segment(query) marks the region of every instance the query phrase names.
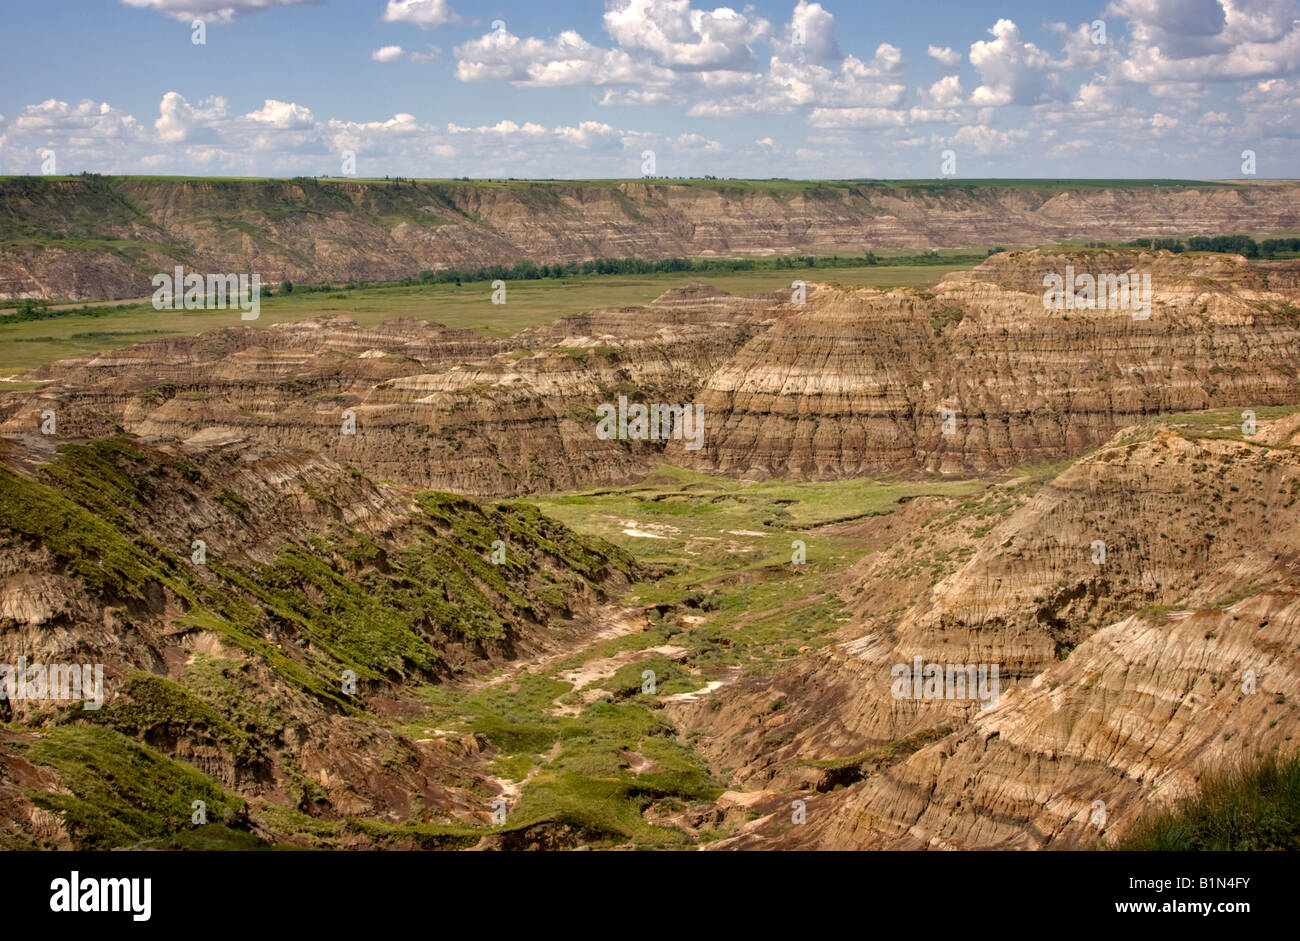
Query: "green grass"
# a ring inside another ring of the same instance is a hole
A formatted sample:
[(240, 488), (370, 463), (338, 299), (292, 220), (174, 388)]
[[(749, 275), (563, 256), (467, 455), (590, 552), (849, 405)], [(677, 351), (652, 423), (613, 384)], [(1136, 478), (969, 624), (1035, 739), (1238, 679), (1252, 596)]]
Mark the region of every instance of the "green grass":
[[(483, 504), (448, 493), (416, 493), (414, 510), (382, 544), (337, 525), (303, 544), (284, 544), (270, 562), (210, 559), (201, 573), (180, 554), (147, 540), (141, 528), (158, 493), (201, 482), (204, 471), (186, 459), (161, 457), (121, 438), (83, 445), (67, 445), (31, 479), (0, 465), (0, 523), (18, 539), (42, 545), (66, 571), (107, 604), (157, 601), (162, 592), (184, 604), (169, 628), (215, 632), (248, 655), (248, 661), (195, 654), (176, 680), (136, 670), (120, 680), (113, 699), (101, 712), (43, 716), (41, 737), (26, 747), (31, 760), (59, 771), (72, 794), (43, 793), (30, 799), (62, 815), (78, 847), (98, 849), (132, 845), (230, 848), (257, 843), (234, 829), (188, 833), (189, 801), (207, 800), (212, 820), (233, 804), (228, 796), (200, 774), (152, 750), (183, 738), (217, 750), (236, 767), (266, 766), (274, 759), (300, 802), (318, 802), (323, 793), (282, 747), (294, 693), (310, 694), (335, 713), (380, 722), (339, 686), (343, 667), (376, 686), (399, 683), (422, 694), (428, 708), (421, 720), (484, 734), (499, 751), (499, 769), (523, 776), (564, 736), (581, 740), (588, 725), (553, 715), (555, 699), (570, 688), (550, 675), (529, 675), (472, 693), (433, 681), (442, 670), (440, 645), (449, 639), (503, 639), (512, 625), (558, 623), (577, 595), (598, 601), (608, 577), (638, 578), (642, 568), (628, 552), (593, 537), (581, 536), (522, 500)], [(476, 839), (474, 828), (352, 820), (343, 829), (386, 846), (459, 847)], [(643, 785), (625, 782), (629, 802), (700, 790), (698, 762), (672, 744), (652, 743), (660, 770)], [(682, 843), (680, 834), (625, 825), (615, 838)], [(247, 500), (219, 492), (211, 504), (239, 519), (251, 510)], [(696, 686), (667, 662), (658, 665), (669, 691)], [(643, 736), (617, 739), (609, 723), (603, 750), (636, 747)], [(487, 553), (497, 537), (507, 542), (507, 562), (494, 566)], [(555, 797), (570, 806), (573, 781), (566, 773)], [(263, 665), (288, 685), (267, 689)], [(126, 630), (132, 629), (129, 604), (117, 610)]]
[(191, 657), (179, 679), (180, 684), (220, 715), (224, 721), (255, 741), (273, 742), (293, 720), (289, 707), (279, 699), (262, 695), (254, 677), (253, 664), (246, 660), (221, 658), (196, 652)]
[(156, 311), (149, 303), (99, 308), (94, 315), (77, 314), (45, 320), (0, 324), (0, 376), (6, 376), (50, 362), (107, 351), (166, 336), (190, 336), (218, 328), (248, 326), (255, 329), (327, 315), (345, 316), (367, 327), (398, 318), (413, 317), (502, 338), (583, 310), (644, 304), (668, 290), (701, 280), (729, 293), (746, 294), (787, 289), (793, 279), (827, 280), (848, 286), (899, 287), (930, 286), (950, 272), (969, 265), (941, 264), (640, 275), (597, 275), (509, 283), (506, 304), (492, 304), (489, 282), (356, 288), (325, 292), (300, 292), (264, 298), (257, 321), (241, 321), (240, 310)]
[[(848, 614), (839, 596), (844, 570), (870, 551), (850, 527), (821, 531), (825, 525), (894, 512), (905, 498), (931, 494), (961, 501), (952, 512), (974, 512), (990, 492), (985, 480), (851, 480), (807, 483), (779, 480), (742, 484), (665, 465), (639, 485), (483, 505), (438, 492), (417, 495), (418, 512), (404, 527), (403, 551), (382, 551), (370, 538), (335, 528), (306, 546), (286, 546), (271, 563), (227, 566), (210, 559), (208, 573), (222, 581), (220, 593), (188, 579), (189, 567), (135, 546), (132, 518), (149, 504), (152, 490), (203, 477), (189, 461), (164, 466), (125, 441), (66, 448), (37, 482), (15, 477), (10, 486), (10, 519), (76, 566), (110, 549), (146, 570), (108, 566), (114, 592), (151, 578), (192, 595), (195, 604), (174, 624), (218, 632), (306, 692), (355, 715), (358, 710), (338, 695), (338, 667), (348, 665), (373, 682), (400, 679), (422, 708), (386, 723), (407, 739), (428, 738), (438, 730), (482, 735), (490, 745), (485, 771), (522, 786), (503, 826), (369, 820), (315, 821), (296, 810), (258, 805), (255, 815), (273, 830), (320, 847), (361, 837), (380, 846), (457, 850), (494, 831), (507, 846), (575, 834), (595, 847), (685, 848), (729, 835), (730, 826), (692, 833), (666, 816), (715, 798), (724, 788), (661, 706), (663, 696), (694, 691), (743, 669), (748, 676), (769, 675), (802, 651), (829, 645)], [(246, 833), (164, 826), (174, 810), (144, 782), (122, 784), (102, 753), (106, 744), (130, 739), (129, 767), (147, 767), (149, 742), (182, 734), (211, 742), (246, 761), (258, 761), (288, 720), (281, 700), (257, 695), (254, 664), (200, 654), (175, 682), (141, 673), (128, 676), (118, 699), (92, 720), (56, 726), (66, 746), (38, 757), (67, 771), (76, 797), (58, 805), (76, 823), (78, 845), (238, 846)], [(615, 569), (636, 580), (623, 604), (657, 604), (646, 629), (595, 643), (536, 668), (504, 667), (501, 682), (433, 682), (437, 651), (421, 633), (427, 624), (487, 639), (499, 635), (507, 609), (543, 616), (566, 602), (567, 585), (546, 578), (552, 567), (592, 581)], [(864, 774), (924, 743), (912, 738), (823, 765), (833, 782)], [(591, 679), (588, 689), (608, 692), (568, 716), (558, 706), (581, 704), (563, 673), (620, 653), (640, 655)], [(321, 789), (286, 758), (287, 790), (309, 804)], [(118, 828), (112, 822), (123, 790), (143, 809)], [(496, 537), (510, 546), (504, 567), (487, 563), (485, 550)], [(1054, 474), (1059, 465), (1017, 468), (1030, 487)], [(310, 641), (291, 657), (265, 638), (273, 622), (278, 639)], [(624, 535), (627, 521), (662, 529), (664, 541)], [(808, 542), (808, 565), (792, 567), (790, 543), (796, 536)], [(231, 493), (215, 503), (238, 518), (250, 507)], [(99, 544), (87, 545), (76, 532), (93, 521)], [(642, 672), (656, 672), (656, 694), (641, 693)], [(149, 773), (181, 792), (166, 770)], [(102, 795), (87, 779), (93, 775), (112, 793)], [(669, 645), (682, 649), (671, 655), (649, 649)], [(493, 791), (479, 787), (485, 807)]]
[(198, 695), (176, 682), (141, 671), (134, 671), (117, 685), (117, 695), (105, 709), (80, 714), (89, 722), (110, 726), (126, 734), (146, 740), (157, 737), (168, 738), (192, 735), (217, 743), (239, 762), (251, 762), (265, 757), (258, 742), (244, 730), (233, 724)]
[[(0, 465), (0, 526), (44, 549), (89, 591), (107, 603), (148, 602), (166, 592), (187, 609), (172, 622), (175, 628), (214, 632), (272, 668), (290, 685), (348, 712), (358, 707), (340, 692), (341, 670), (353, 669), (360, 679), (383, 683), (427, 678), (441, 666), (440, 644), (451, 638), (477, 640), (503, 637), (511, 624), (542, 623), (565, 616), (575, 592), (598, 598), (603, 582), (616, 572), (631, 580), (639, 571), (631, 556), (613, 545), (579, 535), (522, 502), (483, 505), (452, 494), (419, 493), (401, 543), (383, 550), (365, 537), (338, 528), (303, 545), (284, 544), (270, 564), (209, 559), (203, 578), (183, 555), (145, 537), (140, 522), (154, 493), (194, 481), (198, 469), (183, 459), (161, 463), (124, 439), (103, 439), (87, 445), (65, 445), (33, 480)], [(199, 731), (247, 758), (255, 743), (223, 719), (216, 706), (256, 714), (237, 692), (238, 669), (204, 669), (192, 691), (156, 677), (133, 676), (102, 720), (139, 736), (178, 730)], [(499, 537), (508, 543), (507, 562), (498, 566), (488, 560), (491, 542)], [(244, 500), (219, 494), (215, 502), (238, 517), (248, 509)], [(273, 722), (263, 711), (255, 726), (265, 731)], [(290, 657), (270, 636), (298, 648)], [(218, 693), (212, 705), (203, 699), (204, 692)]]
[[(1190, 439), (1226, 439), (1250, 443), (1259, 439), (1243, 434), (1243, 412), (1247, 410), (1246, 406), (1238, 407), (1174, 413), (1152, 418), (1135, 427), (1131, 433), (1115, 440), (1114, 447), (1127, 446), (1149, 440), (1168, 428)], [(1260, 406), (1249, 407), (1255, 414), (1257, 423), (1272, 421), (1300, 412), (1300, 405)]]
[[(823, 482), (776, 480), (748, 483), (664, 465), (643, 481), (627, 487), (536, 497), (531, 501), (546, 514), (584, 533), (597, 536), (636, 553), (646, 561), (674, 565), (691, 558), (694, 570), (714, 565), (736, 566), (731, 543), (753, 546), (749, 560), (754, 566), (790, 563), (793, 539), (805, 538), (810, 563), (827, 559), (823, 552), (834, 540), (826, 536), (808, 542), (807, 531), (829, 523), (891, 512), (905, 499), (921, 495), (964, 496), (982, 491), (987, 484), (976, 479), (919, 481), (860, 478)], [(654, 539), (624, 534), (628, 527), (662, 536)]]
[[(18, 742), (12, 746), (32, 762), (56, 769), (70, 792), (28, 791), (28, 798), (38, 806), (60, 815), (77, 849), (102, 850), (137, 845), (166, 845), (174, 839), (192, 843), (185, 835), (196, 828), (191, 819), (195, 799), (205, 801), (208, 826), (242, 822), (247, 816), (243, 799), (229, 794), (205, 775), (113, 730), (76, 725), (44, 730), (35, 742)], [(225, 842), (246, 848), (261, 843), (250, 835), (227, 832)]]
[[(534, 777), (506, 822), (511, 829), (526, 827), (541, 821), (559, 822), (581, 829), (596, 845), (630, 842), (640, 847), (686, 847), (690, 842), (688, 835), (677, 829), (651, 825), (642, 814), (653, 801), (669, 798), (704, 801), (716, 798), (724, 789), (711, 779), (702, 761), (675, 740), (671, 727), (640, 705), (601, 702), (589, 706), (579, 719), (565, 719), (561, 727), (559, 755)], [(654, 764), (640, 775), (632, 772), (622, 753), (634, 750)]]
[(420, 690), (429, 705), (428, 712), (401, 730), (411, 738), (421, 738), (427, 726), (482, 733), (506, 755), (539, 754), (552, 747), (559, 734), (560, 719), (549, 712), (554, 699), (570, 688), (566, 684), (545, 675), (523, 674), (516, 681), (483, 688), (467, 694), (458, 688), (443, 685)]
[[(791, 535), (833, 521), (894, 511), (902, 498), (928, 492), (962, 498), (983, 492), (981, 481), (910, 482), (857, 480), (816, 483), (773, 481), (747, 485), (667, 466), (636, 486), (550, 496), (533, 501), (548, 515), (563, 519), (573, 530), (620, 544), (643, 564), (674, 563), (655, 580), (635, 583), (624, 603), (663, 604), (667, 612), (651, 611), (646, 629), (600, 641), (534, 669), (505, 668), (498, 682), (421, 687), (424, 712), (397, 724), (396, 730), (411, 738), (427, 737), (435, 730), (481, 733), (496, 749), (492, 772), (522, 785), (521, 797), (500, 831), (520, 834), (559, 825), (573, 829), (591, 846), (690, 847), (698, 840), (722, 838), (724, 831), (694, 834), (663, 822), (662, 812), (713, 799), (723, 788), (661, 709), (663, 696), (695, 691), (742, 668), (750, 676), (773, 672), (802, 649), (825, 646), (848, 616), (837, 594), (843, 570), (868, 551), (850, 535), (808, 534), (809, 565), (797, 570), (789, 564)], [(605, 693), (582, 699), (563, 674), (618, 655), (633, 655), (631, 662), (614, 662), (588, 680), (584, 690)], [(680, 530), (663, 541), (623, 536), (624, 521), (633, 519), (641, 525), (668, 524)], [(682, 549), (710, 536), (755, 548), (751, 553)], [(881, 762), (919, 744), (910, 740), (860, 757)], [(641, 692), (645, 670), (656, 673), (656, 693)], [(564, 715), (558, 707), (585, 703), (578, 715)], [(650, 649), (672, 645), (682, 650), (673, 657)], [(747, 530), (761, 535), (729, 535), (726, 530)], [(642, 761), (649, 763), (639, 775), (631, 768)]]
[[(609, 677), (599, 681), (597, 685), (610, 691), (616, 701), (645, 696), (644, 703), (654, 703), (659, 696), (692, 691), (703, 685), (700, 680), (686, 672), (677, 662), (662, 655), (656, 655), (650, 658), (627, 664), (617, 670)], [(643, 675), (647, 670), (654, 674), (654, 693), (643, 692), (647, 679)]]
[(1300, 850), (1300, 754), (1287, 758), (1275, 755), (1249, 761), (1235, 769), (1215, 773), (1202, 778), (1198, 796), (1172, 807), (1156, 810), (1144, 816), (1112, 849), (1138, 851), (1223, 851)]
[[(147, 600), (147, 587), (152, 584), (170, 584), (178, 596), (193, 600), (197, 595), (188, 585), (178, 556), (144, 537), (120, 530), (123, 519), (116, 507), (135, 501), (134, 485), (109, 456), (115, 445), (100, 441), (90, 447), (61, 446), (60, 461), (48, 466), (46, 474), (77, 494), (79, 489), (89, 508), (58, 489), (26, 478), (0, 465), (0, 525), (41, 544), (91, 591), (115, 599)], [(92, 497), (86, 492), (98, 487), (98, 496)]]
[[(504, 503), (491, 507), (454, 495), (429, 492), (417, 496), (418, 513), (409, 520), (412, 545), (386, 552), (356, 533), (316, 538), (310, 546), (284, 546), (270, 565), (227, 565), (210, 559), (208, 568), (222, 579), (228, 592), (203, 626), (221, 632), (251, 652), (271, 660), (289, 679), (330, 700), (336, 700), (340, 669), (352, 669), (363, 680), (398, 682), (429, 677), (442, 663), (440, 644), (447, 638), (478, 640), (504, 637), (511, 623), (544, 622), (567, 612), (567, 597), (584, 577), (598, 583), (615, 572), (634, 577), (635, 564), (629, 555), (612, 545), (579, 536), (521, 503)], [(255, 626), (268, 619), (310, 652), (306, 666), (287, 660), (264, 644)], [(499, 567), (488, 560), (491, 542), (499, 537), (508, 543), (507, 562)], [(198, 627), (193, 610), (185, 617)]]

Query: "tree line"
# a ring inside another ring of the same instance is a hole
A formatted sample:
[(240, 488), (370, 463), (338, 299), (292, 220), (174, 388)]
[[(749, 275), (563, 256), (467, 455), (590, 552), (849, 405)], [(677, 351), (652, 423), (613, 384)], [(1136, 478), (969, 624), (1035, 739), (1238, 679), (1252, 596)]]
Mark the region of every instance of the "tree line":
[(1157, 250), (1166, 250), (1176, 253), (1191, 251), (1239, 254), (1249, 258), (1263, 258), (1300, 253), (1300, 238), (1271, 238), (1258, 241), (1251, 237), (1243, 235), (1222, 235), (1218, 236), (1193, 236), (1186, 239), (1174, 238), (1138, 238), (1126, 244), (1132, 247), (1139, 247)]
[[(918, 265), (960, 262), (966, 257), (942, 256), (932, 251), (914, 255), (881, 257), (869, 251), (862, 256), (779, 255), (761, 258), (696, 258), (674, 257), (657, 260), (634, 258), (601, 258), (577, 262), (539, 264), (524, 259), (511, 266), (501, 265), (459, 268), (425, 269), (418, 276), (397, 282), (402, 285), (474, 282), (499, 280), (508, 281), (554, 279), (586, 275), (646, 275), (663, 273), (726, 272), (876, 266)], [(972, 254), (971, 259), (983, 258)]]

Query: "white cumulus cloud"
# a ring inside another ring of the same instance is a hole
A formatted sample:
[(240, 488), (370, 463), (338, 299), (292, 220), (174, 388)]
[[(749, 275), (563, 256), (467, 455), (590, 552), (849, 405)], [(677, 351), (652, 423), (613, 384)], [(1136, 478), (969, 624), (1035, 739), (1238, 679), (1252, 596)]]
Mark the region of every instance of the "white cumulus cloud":
[(197, 19), (216, 22), (227, 23), (241, 17), (264, 9), (309, 4), (318, 4), (322, 0), (121, 0), (127, 6), (151, 9), (176, 19), (188, 22)]
[(384, 22), (407, 22), (418, 26), (423, 29), (431, 29), (460, 22), (460, 18), (445, 0), (388, 0), (383, 17)]
[(933, 45), (928, 45), (928, 55), (932, 58), (941, 66), (945, 68), (954, 68), (961, 64), (963, 60), (962, 52), (956, 51), (949, 47), (940, 47)]
[(995, 38), (990, 41), (977, 41), (970, 46), (970, 60), (984, 82), (972, 92), (972, 104), (983, 105), (1031, 104), (1060, 97), (1060, 72), (1049, 55), (1034, 44), (1023, 40), (1016, 22), (1000, 18), (989, 31)]
[(657, 65), (680, 70), (746, 70), (755, 66), (755, 56), (750, 44), (769, 35), (772, 27), (768, 21), (724, 7), (709, 11), (692, 9), (690, 0), (614, 0), (604, 14), (605, 29), (618, 45), (629, 52), (646, 54)]

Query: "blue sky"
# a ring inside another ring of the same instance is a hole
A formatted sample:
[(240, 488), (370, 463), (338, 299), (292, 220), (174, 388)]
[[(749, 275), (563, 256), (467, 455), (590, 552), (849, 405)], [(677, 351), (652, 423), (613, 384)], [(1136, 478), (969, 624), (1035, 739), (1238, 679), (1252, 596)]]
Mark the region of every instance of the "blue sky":
[[(635, 177), (653, 152), (653, 175), (928, 178), (940, 176), (946, 151), (957, 176), (1242, 178), (1242, 151), (1255, 152), (1258, 178), (1300, 176), (1296, 117), (1300, 103), (1300, 4), (1295, 0), (1102, 0), (1098, 2), (763, 2), (731, 7), (681, 0), (477, 4), (461, 0), (7, 0), (2, 9), (8, 73), (0, 90), (0, 173), (40, 173), (46, 152), (54, 152), (57, 171), (247, 175), (340, 175), (351, 152), (359, 176)], [(195, 44), (195, 19), (203, 21), (204, 44)]]

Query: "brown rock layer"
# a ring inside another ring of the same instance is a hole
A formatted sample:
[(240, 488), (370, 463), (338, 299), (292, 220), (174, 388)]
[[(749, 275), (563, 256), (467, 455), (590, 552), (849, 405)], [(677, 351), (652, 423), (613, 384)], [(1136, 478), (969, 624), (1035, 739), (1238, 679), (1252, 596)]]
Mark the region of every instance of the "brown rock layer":
[[(762, 182), (693, 184), (633, 181), (473, 183), (431, 182), (153, 180), (128, 178), (59, 179), (11, 178), (0, 182), (0, 237), (11, 242), (0, 253), (0, 298), (37, 297), (79, 299), (139, 297), (151, 294), (150, 278), (184, 258), (188, 269), (204, 272), (258, 272), (265, 283), (381, 281), (415, 276), (423, 269), (487, 266), (529, 259), (540, 264), (608, 257), (665, 258), (675, 256), (841, 252), (857, 250), (1042, 244), (1084, 238), (1123, 240), (1146, 236), (1273, 232), (1300, 228), (1300, 190), (1292, 183), (1216, 184), (1143, 184), (1114, 186), (846, 183), (765, 186)], [(97, 247), (106, 238), (128, 243)]]
[[(896, 472), (976, 473), (1077, 455), (1146, 415), (1225, 406), (1253, 409), (1300, 399), (1300, 319), (1294, 315), (1296, 291), (1262, 287), (1293, 281), (1300, 262), (1261, 267), (1235, 257), (1128, 253), (1072, 254), (1035, 251), (998, 256), (971, 272), (950, 276), (933, 292), (812, 286), (805, 306), (782, 294), (737, 298), (701, 287), (671, 292), (648, 306), (587, 312), (500, 341), (411, 319), (367, 330), (340, 318), (171, 339), (40, 368), (30, 376), (53, 380), (37, 392), (0, 397), (6, 433), (31, 433), (47, 408), (55, 410), (61, 435), (92, 436), (116, 431), (202, 442), (245, 440), (320, 452), (388, 479), (476, 494), (514, 494), (625, 482), (665, 458), (700, 470), (738, 476), (825, 479)], [(1004, 287), (1065, 269), (1150, 274), (1154, 288), (1149, 319), (1135, 319), (1130, 310), (1056, 310), (1045, 308), (1042, 293)], [(598, 439), (594, 409), (623, 395), (631, 402), (702, 405), (705, 417), (703, 445)]]
[[(1224, 406), (1255, 407), (1293, 402), (1300, 394), (1295, 351), (1300, 348), (1300, 320), (1264, 311), (1296, 297), (1292, 289), (1263, 291), (1264, 280), (1291, 283), (1300, 264), (1266, 272), (1233, 256), (1085, 255), (1034, 251), (997, 256), (972, 272), (949, 275), (934, 292), (816, 289), (804, 307), (784, 307), (778, 320), (711, 375), (697, 397), (712, 418), (705, 448), (680, 456), (690, 467), (729, 474), (825, 479), (915, 469), (941, 473), (978, 472), (1077, 454), (1108, 439), (1117, 429), (1151, 414)], [(1046, 310), (1041, 272), (1066, 273), (1067, 266), (1096, 275), (1114, 270), (1152, 275), (1153, 297), (1149, 319), (1135, 319), (1129, 310)], [(951, 433), (944, 433), (944, 411), (952, 412)]]
[[(1300, 417), (1269, 424), (1257, 438), (1164, 432), (1128, 433), (1076, 464), (986, 533), (972, 558), (920, 596), (901, 616), (865, 619), (869, 631), (746, 692), (712, 718), (701, 710), (698, 719), (734, 738), (757, 704), (780, 692), (787, 700), (781, 721), (763, 728), (765, 736), (785, 728), (793, 744), (750, 760), (745, 775), (761, 786), (812, 789), (819, 780), (806, 761), (869, 753), (890, 743), (915, 742), (881, 767), (860, 767), (847, 786), (809, 797), (807, 825), (791, 826), (788, 814), (766, 818), (727, 846), (767, 845), (848, 848), (1067, 848), (1122, 835), (1150, 804), (1194, 793), (1199, 774), (1250, 754), (1289, 753), (1300, 717), (1300, 565), (1300, 454), (1295, 443)], [(928, 664), (998, 664), (1002, 690), (996, 706), (983, 711), (975, 701), (897, 699), (891, 689), (891, 665), (918, 657)], [(895, 566), (876, 563), (865, 568), (867, 597), (898, 579)], [(1108, 542), (1105, 564), (1093, 564), (1088, 547), (1097, 536)], [(1094, 823), (1094, 801), (1104, 802), (1104, 823)]]

